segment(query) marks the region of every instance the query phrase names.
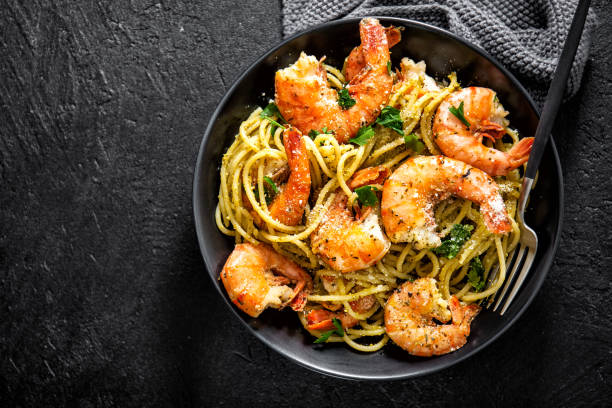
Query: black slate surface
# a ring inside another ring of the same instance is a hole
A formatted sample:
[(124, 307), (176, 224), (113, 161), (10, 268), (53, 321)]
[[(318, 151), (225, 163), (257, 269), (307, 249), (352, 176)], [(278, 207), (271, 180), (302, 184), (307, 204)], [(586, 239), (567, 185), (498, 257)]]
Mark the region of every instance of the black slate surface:
[(556, 261), (539, 295), (522, 318), (502, 338), (476, 356), (443, 372), (414, 380), (389, 383), (360, 383), (329, 378), (304, 369), (268, 350), (235, 321), (210, 284), (198, 251), (191, 213), (191, 179), (200, 138), (211, 112), (234, 78), (260, 54), (280, 39), (280, 5), (275, 2), (202, 2), (164, 1), (79, 2), (75, 4), (46, 0), (22, 2), (6, 0), (0, 10), (0, 406), (308, 406), (319, 407), (420, 405), (425, 406), (609, 406), (612, 399), (612, 231), (612, 194), (609, 121), (612, 102), (612, 8), (607, 0), (593, 1), (601, 23), (596, 30), (580, 93), (565, 104), (554, 132), (564, 169), (566, 193), (564, 233)]

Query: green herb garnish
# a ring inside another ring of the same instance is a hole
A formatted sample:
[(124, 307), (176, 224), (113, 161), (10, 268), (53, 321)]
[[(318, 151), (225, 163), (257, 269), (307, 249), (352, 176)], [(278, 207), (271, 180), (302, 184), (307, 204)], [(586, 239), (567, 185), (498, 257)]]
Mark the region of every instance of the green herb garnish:
[[(264, 197), (266, 204), (270, 205), (272, 202), (274, 198), (272, 193), (269, 192), (268, 189), (264, 188)], [(254, 188), (253, 191), (254, 194), (257, 199), (259, 200), (259, 190), (256, 188)]]
[(344, 88), (342, 88), (342, 89), (338, 91), (338, 103), (341, 107), (341, 108), (345, 110), (348, 109), (356, 104), (356, 100), (351, 97), (348, 91), (348, 89)]
[(392, 106), (387, 106), (382, 109), (380, 116), (376, 119), (376, 123), (389, 128), (395, 131), (401, 135), (404, 135), (403, 128), (403, 123), (400, 116), (400, 111)]
[(354, 190), (358, 197), (359, 201), (362, 205), (372, 207), (376, 205), (378, 201), (375, 191), (379, 191), (377, 188), (369, 185), (359, 187)]
[(480, 258), (476, 257), (471, 260), (469, 270), (467, 276), (468, 281), (472, 286), (477, 293), (483, 290), (485, 286), (484, 273), (484, 268)]
[(411, 133), (411, 134), (405, 135), (404, 136), (403, 135), (406, 146), (413, 151), (419, 154), (423, 151), (425, 146), (423, 142), (420, 141), (416, 135), (417, 134)]
[(454, 115), (469, 129), (470, 127), (470, 122), (465, 118), (464, 113), (464, 102), (462, 101), (459, 106), (458, 108), (453, 107), (449, 107), (449, 111)]
[(356, 136), (356, 137), (349, 139), (349, 142), (362, 146), (366, 145), (370, 139), (375, 135), (374, 131), (371, 125), (360, 128)]
[[(260, 112), (260, 118), (270, 121), (274, 125), (283, 129), (287, 129), (282, 125), (273, 119), (274, 115), (280, 122), (286, 123), (279, 110), (275, 103), (271, 102)], [(276, 129), (277, 128), (272, 128), (272, 134)]]
[(315, 138), (320, 134), (334, 134), (336, 133), (332, 130), (330, 130), (326, 127), (324, 127), (320, 130), (322, 131), (318, 131), (313, 129), (312, 128), (308, 134), (308, 136), (314, 139)]
[(275, 183), (270, 177), (266, 176), (264, 176), (264, 180), (272, 189), (276, 194), (279, 194), (280, 191), (279, 190)]
[(341, 337), (345, 336), (344, 335), (344, 331), (341, 324), (340, 320), (336, 318), (332, 318), (332, 323), (334, 324), (335, 328), (335, 329), (322, 333), (322, 335), (315, 340), (314, 343), (317, 344), (326, 342), (332, 334), (336, 334)]
[(391, 75), (392, 71), (391, 61), (390, 59), (387, 63), (387, 66), (388, 74)]
[(437, 254), (451, 259), (455, 257), (459, 252), (464, 243), (468, 240), (474, 227), (472, 225), (454, 224), (450, 232), (442, 242), (442, 244), (438, 247), (433, 249), (433, 252)]

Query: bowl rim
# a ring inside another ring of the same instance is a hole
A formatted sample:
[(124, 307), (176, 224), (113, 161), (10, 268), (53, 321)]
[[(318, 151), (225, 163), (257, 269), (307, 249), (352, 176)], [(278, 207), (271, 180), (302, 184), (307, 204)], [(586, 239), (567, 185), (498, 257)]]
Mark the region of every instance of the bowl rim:
[[(374, 15), (370, 16), (342, 18), (310, 27), (294, 34), (271, 47), (246, 68), (233, 82), (217, 105), (209, 120), (199, 147), (192, 183), (192, 201), (194, 222), (200, 251), (210, 279), (214, 279), (210, 271), (215, 267), (209, 263), (203, 231), (202, 221), (198, 214), (200, 198), (199, 183), (205, 146), (210, 138), (213, 127), (219, 115), (240, 84), (247, 75), (273, 53), (290, 42), (302, 36), (338, 25), (358, 23), (362, 18), (369, 17), (383, 20), (387, 23), (396, 23), (407, 26), (412, 26), (434, 34), (448, 37), (471, 49), (488, 60), (507, 77), (510, 81), (525, 97), (539, 120), (540, 110), (529, 93), (513, 74), (485, 50), (466, 39), (442, 28), (410, 19), (398, 17)], [(220, 286), (212, 282), (219, 295), (233, 313), (249, 332), (273, 350), (293, 362), (312, 371), (341, 379), (381, 381), (398, 380), (417, 377), (440, 371), (467, 359), (492, 343), (508, 330), (524, 313), (539, 292), (552, 264), (559, 245), (563, 226), (564, 206), (564, 187), (562, 169), (555, 143), (552, 136), (548, 142), (553, 154), (557, 174), (559, 209), (559, 214), (556, 220), (557, 230), (550, 246), (552, 250), (542, 260), (542, 265), (534, 283), (536, 287), (514, 316), (489, 338), (468, 352), (452, 360), (405, 374), (379, 375), (366, 375), (358, 373), (348, 373), (337, 370), (319, 367), (278, 347), (275, 343), (260, 334), (243, 319), (221, 290)]]

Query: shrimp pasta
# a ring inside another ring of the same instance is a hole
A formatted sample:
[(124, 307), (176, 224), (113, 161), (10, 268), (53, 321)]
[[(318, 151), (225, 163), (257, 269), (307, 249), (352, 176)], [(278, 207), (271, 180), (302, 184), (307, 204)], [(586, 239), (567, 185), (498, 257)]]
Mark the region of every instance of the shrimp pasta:
[[(391, 296), (410, 285), (433, 291), (423, 304), (436, 312), (430, 315), (421, 310), (418, 327), (444, 328), (456, 310), (465, 310), (473, 319), (482, 304), (501, 287), (505, 279), (507, 255), (517, 246), (520, 232), (515, 217), (521, 182), (520, 165), (525, 162), (518, 159), (494, 174), (453, 157), (450, 146), (464, 132), (445, 129), (444, 145), (436, 140), (443, 127), (462, 126), (468, 121), (473, 132), (468, 136), (505, 159), (520, 142), (518, 133), (511, 129), (495, 93), (494, 118), (477, 118), (473, 101), (479, 91), (468, 92), (460, 102), (448, 100), (462, 90), (454, 73), (438, 82), (426, 74), (425, 64), (404, 57), (394, 71), (390, 63), (388, 47), (399, 34), (390, 27), (383, 32), (375, 19), (362, 20), (362, 44), (348, 57), (342, 70), (303, 55), (291, 72), (282, 70), (277, 73), (275, 102), (255, 109), (240, 125), (236, 138), (221, 159), (219, 199), (214, 218), (220, 231), (234, 239), (238, 249), (264, 248), (274, 253), (275, 264), (257, 268), (246, 257), (232, 265), (246, 270), (248, 277), (260, 272), (263, 290), (257, 315), (267, 306), (280, 307), (291, 304), (303, 325), (319, 343), (342, 342), (361, 352), (377, 352), (391, 340), (411, 353), (425, 356), (450, 352), (464, 344), (415, 346), (415, 336), (393, 335), (385, 323), (394, 321), (393, 333), (411, 330), (396, 323), (403, 320), (390, 313), (408, 313), (416, 322), (417, 307), (407, 312), (386, 307)], [(311, 63), (318, 79), (299, 82), (307, 73)], [(322, 100), (310, 103), (306, 100), (321, 86)], [(305, 95), (282, 101), (284, 93), (296, 94), (297, 85)], [(248, 314), (239, 295), (233, 302)], [(243, 283), (231, 293), (248, 290), (249, 283)], [(463, 343), (469, 332), (469, 321), (462, 329)], [(363, 36), (368, 28), (383, 35)], [(364, 37), (379, 39), (373, 44), (364, 43)], [(288, 263), (280, 268), (277, 255)], [(274, 276), (274, 269), (291, 270)], [(308, 105), (310, 110), (298, 109), (297, 104)], [(312, 106), (329, 106), (334, 109), (323, 107), (319, 113)], [(371, 87), (380, 99), (372, 100)], [(417, 183), (407, 181), (410, 177), (424, 181)], [(493, 124), (497, 133), (489, 138)], [(445, 106), (444, 118), (438, 111)], [(470, 148), (462, 147), (463, 157)], [(296, 292), (303, 294), (296, 303)]]

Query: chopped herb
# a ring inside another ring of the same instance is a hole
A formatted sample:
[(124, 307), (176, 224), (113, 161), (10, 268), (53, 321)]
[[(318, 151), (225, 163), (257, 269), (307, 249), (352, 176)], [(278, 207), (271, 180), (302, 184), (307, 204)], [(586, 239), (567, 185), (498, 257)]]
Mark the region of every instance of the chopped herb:
[(443, 241), (441, 245), (433, 250), (436, 254), (446, 257), (450, 259), (454, 258), (459, 252), (464, 243), (468, 240), (474, 227), (472, 225), (454, 224), (450, 232)]
[[(274, 198), (272, 194), (267, 190), (269, 189), (264, 188), (264, 198), (266, 202), (267, 205), (271, 204)], [(252, 190), (257, 199), (259, 200), (259, 190), (256, 188)]]
[(307, 136), (309, 136), (314, 139), (314, 138), (320, 134), (334, 134), (336, 133), (332, 130), (330, 130), (326, 127), (324, 127), (320, 130), (322, 131), (316, 131), (318, 130), (311, 129)]
[(322, 333), (322, 335), (313, 342), (316, 344), (326, 342), (332, 334), (336, 334), (341, 337), (345, 336), (344, 335), (344, 331), (341, 324), (340, 320), (336, 318), (332, 318), (332, 323), (334, 324), (335, 328), (335, 329)]
[(453, 107), (449, 107), (449, 111), (454, 115), (469, 129), (470, 127), (470, 122), (465, 118), (464, 113), (464, 102), (462, 101), (459, 106), (458, 108)]
[(467, 274), (468, 281), (472, 286), (477, 293), (483, 290), (485, 286), (484, 273), (484, 268), (480, 258), (476, 257), (471, 260), (469, 270)]
[(360, 128), (356, 136), (356, 137), (350, 139), (349, 142), (362, 146), (366, 145), (370, 139), (375, 135), (374, 131), (371, 125), (364, 127)]
[(344, 336), (344, 331), (340, 320), (336, 318), (332, 318), (332, 322), (336, 328), (336, 334), (338, 334), (338, 336)]
[(401, 135), (404, 135), (403, 128), (403, 123), (400, 116), (400, 111), (392, 106), (387, 106), (382, 109), (380, 116), (376, 119), (376, 123), (389, 128), (395, 131)]
[(277, 126), (283, 129), (287, 129), (271, 117), (276, 116), (280, 122), (286, 123), (279, 110), (275, 103), (271, 102), (260, 112), (260, 118), (270, 121), (275, 126), (272, 130), (273, 134)]
[(284, 120), (277, 106), (274, 102), (270, 102), (260, 113), (260, 118), (266, 118), (275, 116), (281, 120), (281, 121), (285, 121)]
[(338, 93), (338, 102), (342, 109), (346, 110), (347, 109), (348, 109), (356, 104), (356, 100), (351, 97), (348, 91), (348, 89), (344, 88), (342, 88)]
[(392, 72), (392, 70), (391, 61), (390, 59), (387, 63), (387, 69), (390, 76)]
[(376, 205), (378, 201), (375, 191), (378, 191), (378, 188), (368, 185), (357, 188), (354, 190), (358, 197), (359, 201), (362, 205), (372, 207)]
[(419, 154), (423, 151), (425, 146), (423, 142), (420, 141), (416, 135), (417, 134), (411, 133), (411, 134), (405, 135), (404, 136), (403, 135), (406, 146), (413, 151)]
[(264, 176), (264, 181), (271, 187), (273, 191), (277, 194), (279, 193), (279, 190), (274, 182), (270, 177), (266, 176)]

